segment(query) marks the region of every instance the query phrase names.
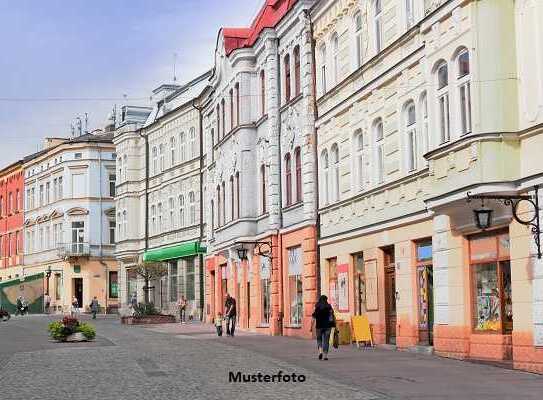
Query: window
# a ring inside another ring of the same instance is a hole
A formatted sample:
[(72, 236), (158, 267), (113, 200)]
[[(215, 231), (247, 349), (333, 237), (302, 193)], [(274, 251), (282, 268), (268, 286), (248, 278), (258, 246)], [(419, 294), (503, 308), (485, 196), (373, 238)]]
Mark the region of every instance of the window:
[(223, 180), (221, 188), (221, 196), (222, 194), (221, 202), (222, 208), (221, 212), (222, 216), (222, 221), (221, 221), (223, 225), (226, 223), (226, 196), (225, 183)]
[(363, 253), (356, 253), (352, 255), (352, 260), (354, 272), (355, 313), (355, 315), (362, 315), (367, 312), (366, 303), (366, 282), (365, 273), (364, 258)]
[(266, 326), (270, 323), (272, 307), (271, 306), (271, 262), (269, 257), (264, 256), (260, 256), (260, 269), (261, 291), (261, 308), (262, 312), (261, 319), (262, 324)]
[(44, 185), (40, 185), (39, 188), (39, 203), (40, 207), (44, 205)]
[(416, 126), (416, 117), (415, 104), (411, 101), (406, 105), (405, 109), (406, 143), (406, 165), (407, 171), (414, 171), (417, 167), (417, 149)]
[(284, 58), (284, 69), (285, 83), (284, 81), (285, 87), (285, 99), (287, 103), (290, 100), (291, 96), (291, 81), (290, 60), (290, 56), (288, 53)]
[(0, 218), (4, 216), (5, 211), (4, 210), (4, 201), (3, 196), (0, 196)]
[(21, 193), (19, 189), (17, 189), (16, 192), (16, 211), (19, 211), (23, 209), (22, 201), (22, 197)]
[(174, 261), (169, 263), (169, 271), (170, 283), (169, 288), (170, 298), (170, 302), (176, 302), (178, 299), (178, 268), (177, 263), (178, 262)]
[(55, 299), (56, 301), (60, 301), (61, 300), (62, 286), (62, 278), (60, 273), (57, 273), (56, 272), (54, 282), (55, 280)]
[(184, 197), (183, 195), (179, 195), (178, 199), (179, 205), (179, 227), (181, 228), (185, 226), (185, 204)]
[(235, 86), (236, 106), (236, 125), (239, 126), (240, 124), (240, 84), (236, 82)]
[(229, 127), (231, 131), (232, 130), (234, 125), (234, 111), (235, 113), (234, 106), (234, 96), (233, 89), (230, 89), (229, 93), (230, 105), (230, 123)]
[(218, 185), (216, 189), (217, 195), (217, 226), (220, 227), (221, 225), (221, 211), (222, 207), (221, 202), (221, 194), (220, 185)]
[(190, 223), (191, 225), (195, 225), (196, 223), (196, 213), (195, 196), (194, 192), (190, 192), (189, 195), (189, 205)]
[[(12, 214), (14, 210), (13, 203), (13, 193), (11, 192), (9, 192), (8, 197), (8, 204), (7, 208), (8, 214)], [(49, 183), (46, 184), (49, 185)]]
[[(116, 223), (114, 220), (110, 220), (109, 223), (109, 244), (115, 244), (115, 237)], [(54, 232), (54, 236), (56, 233), (57, 232)], [(56, 231), (56, 229), (53, 230)]]
[(440, 142), (445, 143), (450, 140), (450, 124), (449, 105), (448, 82), (448, 67), (446, 63), (442, 62), (437, 69), (438, 90), (437, 95), (439, 115), (439, 120)]
[(196, 132), (195, 128), (190, 128), (189, 132), (190, 142), (190, 157), (191, 159), (197, 156), (197, 147), (196, 136)]
[(211, 225), (212, 233), (211, 231), (213, 237), (213, 231), (216, 227), (215, 220), (216, 222), (215, 215), (215, 211), (214, 202), (215, 201), (211, 200), (210, 207)]
[(380, 118), (374, 123), (374, 135), (376, 143), (376, 173), (377, 183), (384, 183), (384, 145), (383, 124)]
[(128, 221), (127, 210), (124, 210), (123, 213), (123, 237), (126, 238), (128, 237)]
[[(85, 235), (85, 225), (83, 221), (75, 221), (71, 223), (72, 243), (72, 252), (76, 254), (82, 254), (84, 249)], [(42, 233), (40, 230), (40, 243), (41, 241)], [(43, 250), (43, 245), (41, 247)]]
[(186, 265), (185, 268), (185, 283), (186, 293), (185, 293), (187, 301), (191, 301), (195, 300), (195, 265), (194, 258), (189, 258), (185, 260)]
[(180, 135), (180, 161), (183, 162), (187, 161), (186, 146), (186, 136), (185, 132), (181, 132)]
[(301, 326), (303, 319), (303, 288), (302, 275), (303, 269), (302, 254), (301, 247), (288, 248), (288, 291), (290, 311), (290, 324), (293, 326)]
[(474, 305), (473, 303), (473, 325), (475, 331), (507, 333), (511, 333), (513, 328), (513, 319), (511, 273), (509, 254), (510, 242), (508, 233), (501, 233), (471, 237), (469, 242), (471, 271), (473, 275)]
[(364, 164), (363, 149), (364, 145), (363, 138), (363, 134), (361, 129), (358, 129), (355, 133), (353, 138), (354, 140), (354, 150), (353, 154), (355, 155), (354, 162), (354, 169), (355, 173), (354, 176), (355, 182), (355, 186), (356, 190), (361, 190), (364, 186)]
[(266, 176), (266, 167), (263, 163), (260, 168), (260, 179), (261, 191), (260, 189), (261, 195), (261, 213), (264, 214), (267, 212), (267, 203)]
[(110, 197), (115, 197), (116, 193), (116, 175), (112, 174), (110, 174), (109, 177), (109, 193)]
[(152, 206), (151, 207), (151, 221), (152, 233), (156, 234), (157, 233), (156, 216), (156, 206), (154, 205)]
[(235, 198), (236, 203), (235, 212), (235, 218), (238, 219), (240, 218), (240, 200), (241, 202), (240, 195), (241, 193), (240, 188), (241, 190), (240, 183), (240, 173), (236, 171), (235, 180), (236, 193)]
[(171, 165), (173, 166), (176, 164), (177, 160), (177, 154), (176, 156), (177, 150), (177, 142), (175, 137), (173, 135), (170, 139), (170, 155)]
[(290, 206), (292, 203), (292, 168), (291, 157), (290, 153), (287, 153), (285, 157), (285, 178), (286, 196), (285, 201), (286, 199), (286, 206)]
[(266, 112), (266, 88), (265, 75), (265, 71), (261, 69), (260, 74), (260, 88), (261, 94), (260, 92), (261, 102), (261, 115), (264, 116)]
[(153, 168), (153, 173), (156, 174), (158, 173), (158, 151), (156, 145), (152, 150)]
[(108, 282), (109, 282), (108, 286), (109, 298), (115, 299), (119, 297), (118, 284), (118, 272), (116, 271), (109, 271), (109, 277)]
[(382, 50), (383, 38), (382, 15), (382, 0), (375, 0), (374, 6), (375, 10), (375, 43), (376, 53), (378, 53)]
[(339, 164), (340, 160), (339, 155), (339, 149), (337, 144), (333, 144), (331, 148), (332, 173), (332, 183), (331, 181), (332, 188), (332, 192), (330, 198), (334, 201), (339, 201)]
[(221, 121), (222, 123), (221, 130), (223, 137), (226, 135), (226, 131), (225, 112), (225, 101), (226, 100), (222, 99), (221, 104)]
[(294, 49), (293, 53), (294, 59), (294, 70), (295, 92), (295, 96), (298, 96), (301, 92), (301, 81), (300, 60), (300, 48), (297, 44)]
[(406, 25), (407, 29), (411, 28), (414, 24), (415, 15), (414, 14), (415, 10), (414, 9), (414, 0), (405, 0), (406, 20)]
[(430, 146), (430, 142), (428, 122), (428, 110), (427, 97), (426, 92), (423, 92), (420, 99), (421, 121), (422, 125), (421, 127), (422, 135), (421, 135), (423, 143), (422, 144), (424, 147), (424, 153), (428, 153)]
[(162, 232), (164, 227), (163, 222), (163, 206), (161, 202), (159, 202), (157, 208), (158, 229), (159, 230), (158, 233)]
[(302, 190), (302, 170), (301, 151), (300, 147), (297, 147), (294, 152), (295, 156), (295, 162), (296, 184), (296, 202), (302, 202), (303, 195)]
[(165, 161), (164, 146), (165, 145), (161, 144), (159, 146), (160, 165), (160, 172), (163, 172), (165, 169)]
[(461, 135), (463, 135), (471, 132), (471, 100), (470, 76), (469, 53), (465, 48), (457, 56), (458, 79), (459, 100)]
[(329, 295), (330, 303), (334, 310), (338, 310), (338, 289), (337, 284), (338, 280), (337, 269), (337, 258), (331, 258), (327, 260), (328, 273)]
[(219, 104), (217, 104), (216, 109), (216, 116), (217, 134), (217, 141), (219, 141), (221, 137), (221, 133), (220, 128), (221, 124), (220, 123), (220, 108)]
[(321, 64), (320, 69), (320, 79), (321, 91), (321, 95), (325, 94), (327, 90), (326, 83), (327, 78), (326, 63), (326, 46), (323, 44), (320, 49), (319, 54), (320, 52), (320, 60)]
[(74, 156), (75, 159), (82, 159), (82, 153), (75, 153)]
[(175, 203), (174, 198), (169, 198), (168, 204), (169, 202), (169, 219), (170, 229), (174, 229), (175, 225)]
[(61, 177), (58, 178), (59, 185), (58, 198), (59, 200), (63, 199), (63, 178)]
[(339, 83), (340, 79), (339, 62), (339, 39), (337, 33), (335, 33), (332, 38), (332, 52), (333, 60), (332, 64), (333, 72), (334, 83), (336, 84)]
[(355, 42), (355, 46), (356, 68), (361, 68), (363, 61), (363, 50), (362, 33), (362, 29), (363, 25), (362, 22), (362, 18), (360, 12), (356, 12), (354, 19), (354, 30), (355, 34), (354, 36)]
[(215, 132), (213, 128), (211, 130), (211, 160), (214, 161), (215, 155), (215, 148), (214, 150), (215, 144)]
[(329, 166), (328, 153), (326, 149), (322, 151), (320, 159), (321, 165), (321, 197), (323, 205), (327, 205), (329, 201), (328, 197), (329, 189)]
[(126, 180), (128, 176), (128, 157), (129, 156), (125, 155), (123, 157), (123, 166), (122, 175), (124, 180)]

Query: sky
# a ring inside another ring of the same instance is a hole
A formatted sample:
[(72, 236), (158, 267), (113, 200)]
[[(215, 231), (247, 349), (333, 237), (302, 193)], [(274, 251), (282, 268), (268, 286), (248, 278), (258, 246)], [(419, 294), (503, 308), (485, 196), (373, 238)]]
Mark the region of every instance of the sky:
[(103, 128), (108, 114), (115, 104), (149, 104), (152, 90), (163, 83), (172, 83), (175, 58), (177, 82), (182, 84), (213, 66), (213, 55), (218, 31), (221, 26), (249, 26), (265, 0), (152, 0), (0, 0), (0, 168), (41, 149), (44, 137), (70, 136), (70, 125), (77, 117), (88, 113), (89, 129)]

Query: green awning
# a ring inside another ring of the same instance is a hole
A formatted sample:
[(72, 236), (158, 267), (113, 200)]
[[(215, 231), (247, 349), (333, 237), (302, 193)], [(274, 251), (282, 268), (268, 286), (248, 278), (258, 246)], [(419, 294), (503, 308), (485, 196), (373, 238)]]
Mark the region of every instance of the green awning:
[(205, 254), (207, 250), (206, 247), (202, 246), (200, 242), (187, 242), (179, 245), (157, 249), (148, 251), (144, 253), (144, 262), (158, 262), (171, 260), (186, 257), (193, 256), (199, 254)]

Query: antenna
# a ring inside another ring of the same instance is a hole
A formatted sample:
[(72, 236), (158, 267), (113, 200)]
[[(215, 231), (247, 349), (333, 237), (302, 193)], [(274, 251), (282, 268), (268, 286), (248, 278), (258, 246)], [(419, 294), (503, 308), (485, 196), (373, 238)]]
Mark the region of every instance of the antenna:
[(77, 123), (76, 124), (79, 135), (80, 137), (82, 134), (82, 121), (80, 117), (78, 115), (76, 118)]
[(71, 136), (72, 138), (75, 137), (75, 128), (73, 123), (74, 122), (70, 123)]
[(175, 83), (177, 81), (176, 72), (177, 53), (175, 51), (174, 53), (173, 72), (173, 82)]
[(89, 113), (85, 112), (85, 133), (88, 133), (88, 114)]

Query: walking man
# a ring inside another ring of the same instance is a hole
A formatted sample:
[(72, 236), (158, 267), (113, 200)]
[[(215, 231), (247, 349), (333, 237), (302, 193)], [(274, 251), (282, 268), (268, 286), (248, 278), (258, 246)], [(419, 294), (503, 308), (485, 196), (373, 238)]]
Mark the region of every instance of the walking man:
[(99, 311), (99, 303), (96, 296), (95, 295), (93, 299), (91, 302), (90, 307), (92, 315), (92, 319), (96, 319), (97, 312)]
[(226, 331), (227, 335), (233, 337), (235, 332), (236, 318), (237, 315), (236, 310), (236, 300), (227, 293), (225, 304), (225, 315), (227, 318), (227, 327)]
[(50, 308), (51, 298), (47, 292), (44, 297), (44, 309), (46, 314), (49, 314), (50, 312)]
[(186, 321), (186, 313), (187, 301), (184, 295), (179, 299), (178, 304), (179, 311), (180, 317), (180, 323), (185, 323)]

